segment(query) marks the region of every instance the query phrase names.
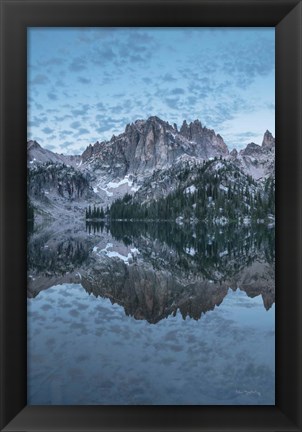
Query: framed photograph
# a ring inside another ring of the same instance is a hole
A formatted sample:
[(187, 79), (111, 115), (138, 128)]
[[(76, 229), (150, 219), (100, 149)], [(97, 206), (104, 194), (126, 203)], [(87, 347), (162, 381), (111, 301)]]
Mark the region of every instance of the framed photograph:
[(1, 347), (1, 430), (235, 430), (301, 431), (301, 273), (301, 1), (174, 2), (127, 1), (1, 1)]

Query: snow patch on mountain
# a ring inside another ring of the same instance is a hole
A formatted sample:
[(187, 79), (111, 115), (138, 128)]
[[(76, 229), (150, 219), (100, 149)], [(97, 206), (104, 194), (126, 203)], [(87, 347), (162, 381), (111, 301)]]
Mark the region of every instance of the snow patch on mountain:
[(117, 182), (111, 182), (107, 183), (107, 188), (112, 189), (114, 189), (120, 187), (121, 185), (128, 184), (128, 186), (132, 186), (132, 181), (130, 180), (128, 174), (125, 178)]
[(106, 256), (109, 258), (117, 258), (122, 261), (127, 265), (135, 259), (136, 259), (140, 252), (136, 247), (127, 247), (120, 244), (113, 245), (113, 243), (109, 242), (108, 242), (105, 247), (105, 248), (100, 249), (100, 248), (96, 246), (93, 248), (93, 252), (98, 256)]
[(221, 190), (222, 190), (227, 193), (228, 192), (228, 188), (221, 184), (219, 186), (220, 191)]
[(188, 187), (183, 191), (187, 194), (191, 193), (192, 194), (198, 189), (194, 186), (196, 185), (192, 185)]

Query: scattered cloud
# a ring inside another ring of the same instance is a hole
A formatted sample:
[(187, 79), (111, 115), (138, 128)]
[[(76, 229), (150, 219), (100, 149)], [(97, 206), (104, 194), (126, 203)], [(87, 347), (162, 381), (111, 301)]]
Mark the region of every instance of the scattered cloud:
[(84, 106), (78, 107), (76, 108), (71, 110), (72, 114), (77, 117), (77, 116), (81, 116), (86, 115), (89, 110), (90, 110), (90, 106), (87, 104), (82, 105)]
[(66, 137), (74, 134), (74, 131), (66, 130), (62, 130), (61, 132), (60, 130), (59, 136), (60, 140), (64, 140)]
[(151, 84), (152, 82), (151, 78), (147, 77), (143, 77), (142, 80), (145, 84)]
[(247, 88), (257, 77), (266, 76), (274, 71), (275, 63), (274, 40), (271, 38), (260, 37), (257, 41), (253, 41), (253, 43), (242, 44), (242, 41), (225, 50), (221, 56), (222, 61), (220, 66), (224, 69), (225, 73), (234, 79), (237, 86), (241, 88)]
[(41, 125), (45, 124), (47, 121), (47, 117), (45, 116), (37, 117), (36, 115), (33, 119), (28, 121), (28, 125), (30, 126), (39, 127)]
[(178, 80), (170, 73), (167, 73), (160, 77), (160, 79), (164, 82), (174, 82)]
[(124, 129), (126, 124), (130, 122), (129, 118), (121, 117), (117, 119), (116, 119), (112, 117), (107, 117), (103, 116), (99, 122), (97, 127), (96, 130), (98, 133), (102, 134), (105, 132), (117, 133), (121, 133)]
[(84, 135), (89, 133), (89, 130), (85, 128), (79, 128), (76, 134), (76, 136)]
[(54, 100), (54, 101), (58, 99), (58, 98), (57, 94), (53, 92), (49, 92), (47, 95), (50, 100)]
[(37, 74), (33, 79), (31, 82), (31, 83), (33, 86), (40, 85), (44, 85), (48, 83), (49, 82), (49, 78), (45, 75), (43, 74)]
[(168, 107), (177, 110), (175, 109), (179, 109), (179, 105), (178, 107), (179, 102), (179, 98), (175, 97), (176, 98), (167, 98), (166, 97), (165, 102)]
[(79, 78), (78, 76), (78, 81), (83, 84), (89, 84), (91, 83), (91, 79), (84, 77), (80, 76)]
[(65, 59), (61, 57), (54, 57), (52, 58), (41, 60), (38, 61), (38, 64), (43, 67), (51, 66), (55, 65), (54, 66), (62, 65), (65, 61)]
[(53, 133), (54, 131), (55, 130), (48, 127), (44, 127), (42, 130), (45, 134), (49, 135)]
[(48, 144), (47, 147), (49, 150), (55, 151), (56, 147), (54, 144)]
[(106, 132), (111, 130), (114, 125), (114, 124), (104, 122), (102, 125), (102, 126), (97, 127), (96, 130), (97, 132), (101, 133)]
[[(248, 133), (253, 134), (256, 123), (248, 123), (248, 116), (256, 111), (269, 118), (267, 128), (274, 130), (274, 33), (265, 29), (221, 29), (210, 31), (206, 29), (114, 28), (107, 28), (32, 30), (29, 58), (28, 134), (35, 139), (40, 136), (49, 138), (56, 133), (56, 146), (69, 149), (83, 147), (96, 139), (109, 139), (111, 135), (122, 132), (126, 124), (140, 118), (156, 115), (166, 120), (181, 124), (184, 118), (199, 120), (223, 135), (227, 134), (237, 140), (249, 139)], [(244, 115), (247, 131), (243, 130), (239, 120)], [(76, 142), (68, 142), (77, 137)], [(47, 35), (51, 30), (51, 38)]]
[(102, 102), (98, 102), (95, 106), (97, 109), (98, 110), (104, 110), (105, 108), (104, 104)]
[(173, 95), (177, 95), (184, 94), (185, 92), (183, 88), (175, 88), (171, 90), (171, 94)]
[(242, 133), (236, 134), (236, 137), (238, 137), (238, 139), (242, 139), (251, 138), (255, 136), (255, 132), (247, 131), (248, 132), (244, 132)]
[(55, 84), (57, 88), (58, 87), (62, 87), (62, 88), (66, 87), (66, 85), (64, 81), (60, 79), (58, 79)]
[(87, 64), (86, 60), (82, 57), (74, 57), (69, 65), (69, 70), (73, 72), (79, 72), (84, 70), (87, 68)]
[(109, 47), (95, 47), (93, 54), (91, 58), (91, 62), (98, 65), (102, 65), (105, 67), (108, 62), (111, 62), (116, 59), (117, 55), (116, 54), (113, 50), (112, 47), (108, 46)]
[(79, 129), (81, 125), (82, 124), (78, 121), (75, 121), (71, 123), (70, 126), (72, 129)]
[(54, 116), (54, 121), (58, 123), (60, 123), (66, 120), (66, 119), (70, 119), (73, 117), (69, 114), (65, 114), (61, 116)]
[(200, 99), (196, 96), (188, 96), (186, 100), (189, 107), (190, 106), (195, 106), (196, 104)]

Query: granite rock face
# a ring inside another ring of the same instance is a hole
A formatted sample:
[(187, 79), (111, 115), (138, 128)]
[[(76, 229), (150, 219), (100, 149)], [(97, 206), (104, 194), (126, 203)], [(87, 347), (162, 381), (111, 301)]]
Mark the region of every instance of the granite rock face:
[(209, 157), (224, 156), (228, 154), (228, 149), (220, 134), (216, 135), (214, 131), (202, 126), (198, 119), (188, 125), (185, 121), (179, 132), (176, 125), (173, 126), (157, 117), (153, 116), (146, 120), (138, 120), (135, 122), (127, 125), (125, 131), (116, 137), (114, 135), (109, 142), (97, 143), (89, 147), (83, 152), (82, 157), (84, 165), (89, 166), (94, 170), (107, 169), (107, 172), (112, 178), (124, 176), (128, 174), (137, 175), (146, 175), (158, 169), (162, 169), (171, 165), (181, 156), (186, 155), (202, 159), (208, 159)]
[(271, 149), (275, 147), (275, 139), (269, 131), (267, 130), (264, 135), (262, 145), (262, 147), (267, 149)]
[(182, 125), (179, 133), (191, 142), (195, 142), (197, 145), (197, 151), (200, 157), (204, 159), (211, 157), (220, 156), (220, 155), (225, 156), (229, 153), (228, 149), (222, 137), (218, 134), (217, 134), (212, 130), (202, 126), (201, 122), (198, 119), (188, 125), (185, 120)]

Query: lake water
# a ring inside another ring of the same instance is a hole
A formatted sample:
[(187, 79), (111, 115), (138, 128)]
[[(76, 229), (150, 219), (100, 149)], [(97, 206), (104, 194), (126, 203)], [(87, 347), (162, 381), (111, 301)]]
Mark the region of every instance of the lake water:
[(28, 246), (28, 405), (134, 405), (138, 404), (159, 405), (275, 405), (275, 347), (274, 232), (265, 228), (229, 228), (181, 227), (169, 224), (117, 223), (107, 227), (103, 224), (74, 227), (58, 226), (41, 227), (29, 235)]

